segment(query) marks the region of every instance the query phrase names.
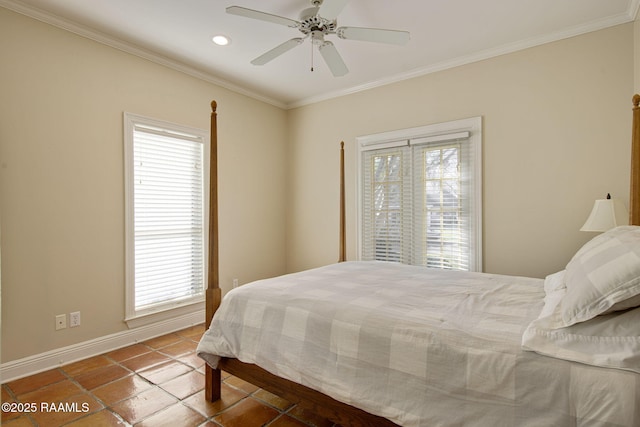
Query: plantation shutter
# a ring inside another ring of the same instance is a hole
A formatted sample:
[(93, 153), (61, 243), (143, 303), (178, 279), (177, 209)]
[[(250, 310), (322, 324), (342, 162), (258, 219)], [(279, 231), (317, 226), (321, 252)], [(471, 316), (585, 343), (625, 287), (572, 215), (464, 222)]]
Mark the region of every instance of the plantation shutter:
[(133, 132), (133, 217), (134, 239), (135, 311), (145, 310), (170, 302), (175, 304), (204, 295), (204, 241), (203, 140), (199, 137), (137, 124)]
[(361, 258), (365, 260), (380, 260), (445, 269), (476, 271), (480, 267), (476, 262), (477, 230), (474, 173), (475, 168), (470, 141), (467, 131), (372, 145), (363, 148), (361, 163), (362, 183)]

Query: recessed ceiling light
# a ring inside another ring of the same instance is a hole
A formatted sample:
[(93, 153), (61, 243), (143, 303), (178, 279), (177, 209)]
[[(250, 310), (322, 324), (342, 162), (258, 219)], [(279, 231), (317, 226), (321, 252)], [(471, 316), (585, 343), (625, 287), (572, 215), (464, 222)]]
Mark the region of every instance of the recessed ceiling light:
[(230, 42), (230, 38), (226, 36), (222, 35), (217, 35), (212, 38), (212, 41), (216, 44), (220, 46), (224, 46), (229, 44)]

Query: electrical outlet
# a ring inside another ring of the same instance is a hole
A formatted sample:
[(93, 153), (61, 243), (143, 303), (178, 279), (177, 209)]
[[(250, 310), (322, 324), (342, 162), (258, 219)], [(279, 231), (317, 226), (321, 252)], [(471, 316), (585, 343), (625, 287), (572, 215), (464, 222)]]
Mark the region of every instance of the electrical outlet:
[(239, 279), (235, 278), (233, 280), (233, 288), (237, 288), (239, 285), (238, 280)]
[(78, 312), (74, 312), (70, 313), (69, 321), (70, 327), (75, 327), (80, 326), (81, 320), (81, 316), (79, 310)]
[(65, 329), (67, 326), (66, 314), (62, 314), (60, 315), (56, 315), (55, 318), (55, 329), (58, 330)]

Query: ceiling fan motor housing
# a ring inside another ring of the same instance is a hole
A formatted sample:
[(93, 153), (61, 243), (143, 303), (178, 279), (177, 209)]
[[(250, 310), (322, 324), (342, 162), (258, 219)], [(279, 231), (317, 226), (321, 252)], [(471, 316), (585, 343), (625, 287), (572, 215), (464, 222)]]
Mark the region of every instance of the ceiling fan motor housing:
[(337, 20), (328, 20), (318, 15), (318, 7), (312, 7), (302, 11), (300, 15), (300, 20), (298, 28), (305, 35), (319, 31), (325, 35), (335, 32), (337, 25)]

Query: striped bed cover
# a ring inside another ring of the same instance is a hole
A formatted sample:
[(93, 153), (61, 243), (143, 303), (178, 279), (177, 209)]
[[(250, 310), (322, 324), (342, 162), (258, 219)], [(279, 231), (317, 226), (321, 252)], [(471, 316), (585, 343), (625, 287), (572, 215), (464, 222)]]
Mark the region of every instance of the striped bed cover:
[(438, 270), (381, 262), (346, 262), (244, 285), (228, 293), (198, 347), (197, 353), (215, 368), (220, 356), (255, 364), (278, 376), (294, 381), (403, 426), (640, 426), (640, 375), (632, 372), (585, 365), (545, 356), (521, 349), (522, 334), (530, 322), (537, 317), (543, 306), (543, 279)]

